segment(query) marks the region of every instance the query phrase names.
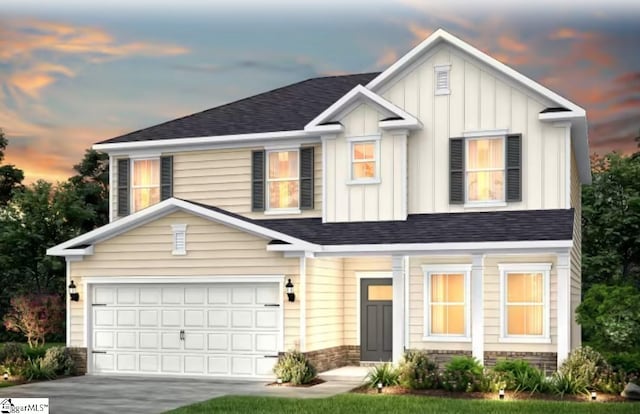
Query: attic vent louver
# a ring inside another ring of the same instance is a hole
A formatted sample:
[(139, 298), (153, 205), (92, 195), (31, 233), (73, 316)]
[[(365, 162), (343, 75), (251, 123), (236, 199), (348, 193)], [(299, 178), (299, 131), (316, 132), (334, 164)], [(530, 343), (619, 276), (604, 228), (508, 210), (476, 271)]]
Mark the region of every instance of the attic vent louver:
[(435, 69), (435, 95), (446, 95), (450, 94), (450, 65), (437, 65), (433, 68)]
[(186, 255), (186, 230), (187, 224), (172, 224), (173, 242), (173, 248), (172, 255)]

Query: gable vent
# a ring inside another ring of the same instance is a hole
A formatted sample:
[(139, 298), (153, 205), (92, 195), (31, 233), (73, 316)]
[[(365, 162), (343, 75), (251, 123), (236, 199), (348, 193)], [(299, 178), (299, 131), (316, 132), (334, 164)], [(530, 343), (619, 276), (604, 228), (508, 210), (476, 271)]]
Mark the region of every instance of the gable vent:
[(172, 255), (186, 255), (186, 224), (172, 224), (173, 240), (173, 248)]
[(450, 94), (450, 65), (438, 65), (434, 67), (435, 71), (435, 95), (443, 95)]

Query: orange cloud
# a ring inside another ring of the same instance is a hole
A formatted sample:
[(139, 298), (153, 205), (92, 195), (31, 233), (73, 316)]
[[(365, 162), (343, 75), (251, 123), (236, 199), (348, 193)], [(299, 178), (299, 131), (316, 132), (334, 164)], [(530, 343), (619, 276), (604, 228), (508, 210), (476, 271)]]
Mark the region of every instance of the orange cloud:
[(376, 62), (376, 66), (379, 67), (383, 67), (385, 68), (396, 62), (398, 59), (398, 53), (391, 49), (385, 49), (383, 53), (380, 57)]
[(527, 46), (516, 39), (512, 37), (502, 35), (498, 39), (498, 45), (503, 49), (510, 52), (523, 53), (527, 51)]
[(41, 63), (23, 72), (18, 72), (13, 74), (9, 77), (7, 82), (9, 86), (17, 89), (33, 98), (39, 97), (40, 90), (53, 83), (57, 79), (52, 75), (57, 74), (71, 77), (76, 76), (74, 72), (68, 68), (61, 65), (57, 65), (45, 63)]
[(414, 44), (417, 44), (421, 42), (433, 33), (433, 29), (421, 26), (414, 22), (410, 22), (408, 26), (409, 31), (413, 34), (414, 38)]
[(560, 28), (555, 31), (549, 35), (549, 38), (555, 40), (569, 39), (574, 40), (578, 39), (583, 40), (588, 40), (600, 38), (600, 34), (592, 32), (586, 32), (580, 31), (570, 28)]

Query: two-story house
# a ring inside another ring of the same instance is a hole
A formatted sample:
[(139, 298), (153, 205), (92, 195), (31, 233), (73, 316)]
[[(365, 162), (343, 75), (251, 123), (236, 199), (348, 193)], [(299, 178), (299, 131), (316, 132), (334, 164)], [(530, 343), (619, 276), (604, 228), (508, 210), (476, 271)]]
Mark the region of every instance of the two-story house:
[(580, 300), (580, 188), (591, 181), (585, 110), (444, 31), (437, 31), (383, 72), (311, 79), (98, 143), (93, 148), (109, 153), (111, 223), (47, 250), (48, 254), (66, 257), (68, 282), (74, 294), (68, 299), (67, 344), (86, 356), (89, 374), (166, 374), (235, 377), (269, 377), (278, 354), (293, 348), (305, 353), (321, 370), (364, 361), (399, 360), (406, 349), (426, 349), (440, 362), (456, 354), (470, 354), (489, 366), (499, 358), (520, 357), (553, 370), (581, 340), (574, 312)]

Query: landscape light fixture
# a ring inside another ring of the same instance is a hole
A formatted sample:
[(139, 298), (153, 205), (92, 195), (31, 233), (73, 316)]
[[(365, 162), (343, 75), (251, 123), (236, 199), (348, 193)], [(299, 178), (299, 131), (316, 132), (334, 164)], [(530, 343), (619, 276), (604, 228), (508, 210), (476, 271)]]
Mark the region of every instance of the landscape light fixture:
[(383, 388), (383, 386), (382, 382), (378, 382), (377, 387), (378, 393), (381, 393)]
[(500, 388), (499, 391), (499, 398), (500, 400), (504, 400), (505, 396), (505, 392), (504, 388)]
[(69, 292), (70, 298), (72, 301), (79, 301), (79, 293), (77, 292), (77, 288), (72, 279), (71, 282), (68, 287), (69, 288)]
[(8, 381), (9, 377), (9, 374), (6, 372), (5, 372), (3, 377), (5, 381)]
[(596, 401), (597, 397), (596, 391), (592, 391), (591, 394), (591, 399), (592, 401)]
[(291, 281), (291, 279), (288, 279), (288, 281), (286, 285), (285, 284), (286, 291), (288, 298), (289, 302), (293, 302), (295, 301), (294, 286)]

